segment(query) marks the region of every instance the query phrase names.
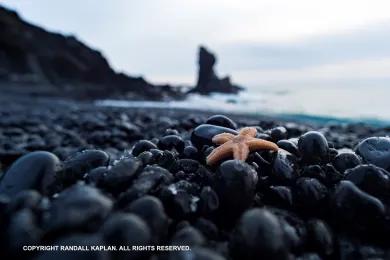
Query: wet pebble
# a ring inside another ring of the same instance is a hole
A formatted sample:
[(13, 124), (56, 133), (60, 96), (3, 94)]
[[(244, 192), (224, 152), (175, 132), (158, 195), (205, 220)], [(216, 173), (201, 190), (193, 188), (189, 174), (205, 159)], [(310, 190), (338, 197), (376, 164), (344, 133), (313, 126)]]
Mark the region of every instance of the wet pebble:
[(309, 131), (301, 136), (298, 141), (298, 148), (301, 154), (304, 161), (308, 163), (318, 163), (326, 161), (328, 156), (328, 150), (329, 148), (328, 143), (324, 135), (319, 132), (313, 131)]
[(283, 231), (277, 218), (274, 214), (265, 209), (252, 209), (245, 212), (240, 219), (232, 235), (229, 245), (230, 251), (234, 259), (286, 259), (288, 251), (284, 237)]
[(237, 129), (237, 124), (232, 120), (226, 116), (224, 115), (213, 115), (206, 120), (206, 124), (214, 125), (229, 128), (235, 130)]
[(115, 192), (118, 192), (126, 189), (142, 170), (142, 165), (141, 161), (136, 158), (130, 157), (128, 158), (124, 158), (116, 162), (107, 172), (104, 176), (104, 185)]
[(347, 170), (353, 168), (361, 163), (361, 161), (359, 157), (353, 152), (342, 152), (344, 153), (340, 153), (334, 158), (333, 163), (334, 167), (341, 173), (343, 173)]
[(297, 171), (296, 173), (297, 165), (297, 160), (295, 156), (283, 150), (279, 150), (277, 153), (276, 157), (273, 162), (271, 180), (273, 183), (284, 184), (291, 184), (298, 176)]
[[(141, 218), (134, 214), (122, 213), (116, 213), (111, 216), (104, 224), (101, 229), (103, 236), (104, 241), (109, 245), (113, 245), (118, 247), (123, 246), (146, 246), (150, 245), (151, 239), (151, 234), (150, 230), (148, 226)], [(149, 255), (151, 251), (143, 250), (139, 251), (135, 250), (133, 251), (112, 251), (111, 253), (114, 259), (144, 259)]]
[(256, 171), (250, 166), (244, 162), (237, 160), (229, 160), (222, 163), (219, 167), (215, 177), (215, 189), (218, 195), (220, 203), (220, 208), (224, 213), (225, 218), (229, 216), (235, 217), (241, 214), (246, 208), (250, 206), (254, 197), (258, 178)]
[(333, 254), (334, 252), (334, 238), (329, 226), (323, 221), (318, 219), (312, 219), (307, 222), (308, 229), (308, 241), (311, 246), (314, 250), (318, 251), (324, 256), (329, 256)]
[(157, 149), (157, 147), (155, 144), (148, 140), (138, 140), (134, 146), (133, 145), (132, 154), (135, 156), (137, 156), (143, 152), (148, 151), (152, 149)]
[(51, 231), (75, 229), (87, 230), (96, 228), (106, 217), (109, 213), (113, 205), (112, 201), (95, 188), (81, 183), (76, 183), (58, 194), (52, 202), (45, 219), (45, 227)]
[(40, 151), (36, 152), (32, 152), (20, 158), (12, 164), (12, 165), (2, 178), (0, 182), (0, 192), (9, 196), (14, 196), (19, 192), (28, 189), (35, 189), (44, 194), (48, 194), (51, 185), (53, 184), (56, 172), (60, 166), (60, 161), (54, 154), (47, 152)]
[(364, 191), (370, 193), (371, 195), (383, 197), (389, 197), (390, 193), (390, 173), (383, 169), (374, 165), (360, 165), (356, 167), (346, 171), (344, 179), (350, 181)]
[(183, 140), (180, 136), (174, 135), (167, 135), (169, 136), (165, 136), (159, 140), (158, 145), (159, 148), (163, 150), (168, 150), (175, 149), (177, 152), (182, 153), (185, 146), (185, 144)]
[(381, 167), (389, 171), (390, 171), (390, 137), (371, 137), (366, 139), (365, 139), (358, 144), (355, 149), (356, 153), (361, 156), (366, 163), (373, 164), (379, 167)]
[(338, 223), (353, 227), (359, 230), (366, 229), (380, 225), (381, 219), (383, 218), (385, 211), (385, 207), (382, 202), (378, 199), (359, 189), (356, 185), (349, 181), (341, 181), (335, 190), (332, 196), (332, 205), (333, 217)]
[(194, 129), (191, 135), (191, 141), (193, 145), (199, 149), (203, 147), (205, 145), (209, 145), (207, 146), (213, 145), (212, 140), (213, 137), (218, 134), (225, 133), (238, 134), (238, 132), (232, 129), (224, 127), (207, 124), (203, 124), (201, 125), (200, 125)]
[(58, 172), (56, 178), (59, 179), (64, 183), (68, 185), (73, 183), (83, 178), (83, 176), (91, 170), (97, 167), (103, 166), (107, 166), (109, 162), (109, 155), (103, 151), (97, 150), (84, 150), (73, 155), (64, 161), (63, 165), (62, 170)]
[(302, 177), (297, 180), (294, 190), (295, 191), (294, 195), (297, 203), (301, 206), (308, 210), (315, 212), (314, 208), (315, 209), (319, 209), (320, 206), (325, 200), (327, 198), (328, 192), (327, 188), (318, 180), (313, 178)]
[(158, 198), (151, 196), (147, 195), (134, 201), (129, 205), (123, 209), (123, 211), (134, 214), (138, 216), (147, 223), (149, 226), (156, 243), (162, 239), (165, 238), (168, 229), (169, 219), (165, 212), (164, 208), (161, 202)]

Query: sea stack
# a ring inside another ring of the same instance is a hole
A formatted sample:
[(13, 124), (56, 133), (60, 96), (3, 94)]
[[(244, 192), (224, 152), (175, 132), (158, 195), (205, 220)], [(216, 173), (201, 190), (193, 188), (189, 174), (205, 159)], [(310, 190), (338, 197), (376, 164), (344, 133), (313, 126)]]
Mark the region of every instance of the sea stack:
[(230, 82), (230, 77), (228, 76), (221, 78), (219, 78), (215, 72), (214, 67), (217, 61), (217, 59), (215, 55), (204, 47), (205, 46), (200, 46), (199, 50), (198, 59), (198, 67), (199, 65), (198, 77), (196, 87), (189, 92), (194, 92), (206, 95), (214, 92), (225, 93), (229, 93), (236, 94), (243, 88), (235, 85)]

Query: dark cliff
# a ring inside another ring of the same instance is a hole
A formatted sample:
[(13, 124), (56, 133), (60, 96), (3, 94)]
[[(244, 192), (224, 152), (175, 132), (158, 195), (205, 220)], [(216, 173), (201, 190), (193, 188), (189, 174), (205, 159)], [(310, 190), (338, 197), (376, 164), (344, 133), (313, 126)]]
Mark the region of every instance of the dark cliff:
[(150, 84), (141, 77), (133, 77), (120, 73), (115, 72), (100, 52), (90, 48), (72, 36), (66, 36), (56, 33), (52, 33), (24, 21), (14, 12), (0, 6), (0, 79), (1, 85), (23, 86), (34, 89), (44, 89), (45, 92), (84, 98), (93, 98), (123, 96), (129, 96), (134, 98), (151, 99), (176, 98), (182, 95), (177, 89), (167, 85), (162, 86)]

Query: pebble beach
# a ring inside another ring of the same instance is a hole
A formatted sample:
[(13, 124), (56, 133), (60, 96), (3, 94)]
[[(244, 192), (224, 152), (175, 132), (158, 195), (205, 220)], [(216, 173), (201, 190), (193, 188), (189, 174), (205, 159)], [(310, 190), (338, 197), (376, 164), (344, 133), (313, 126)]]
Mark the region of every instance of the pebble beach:
[[(216, 259), (386, 259), (390, 257), (389, 242), (384, 238), (390, 230), (390, 150), (389, 127), (374, 127), (363, 124), (308, 124), (257, 116), (217, 114), (194, 110), (145, 108), (119, 108), (97, 107), (93, 104), (62, 100), (6, 97), (0, 110), (0, 159), (1, 165), (0, 198), (1, 254), (5, 256), (42, 259)], [(206, 157), (216, 147), (211, 140), (215, 134), (226, 132), (235, 133), (244, 126), (257, 127), (257, 138), (274, 142), (280, 147), (278, 151), (254, 151), (245, 162), (230, 158), (210, 167), (205, 162)], [(73, 246), (102, 249), (98, 250), (40, 250), (34, 246)], [(134, 250), (118, 250), (122, 247), (136, 246)]]

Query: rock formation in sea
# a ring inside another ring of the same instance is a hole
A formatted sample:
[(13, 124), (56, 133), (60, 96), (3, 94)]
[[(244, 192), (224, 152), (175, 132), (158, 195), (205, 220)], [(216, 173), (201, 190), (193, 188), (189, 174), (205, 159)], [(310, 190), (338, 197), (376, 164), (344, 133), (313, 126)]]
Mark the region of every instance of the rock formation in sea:
[(213, 92), (228, 93), (233, 93), (235, 94), (244, 88), (238, 86), (231, 83), (229, 75), (220, 79), (216, 74), (214, 67), (217, 61), (216, 56), (204, 47), (202, 45), (199, 49), (198, 62), (199, 69), (198, 74), (198, 78), (196, 87), (189, 92), (194, 92), (202, 94), (208, 94)]
[(22, 20), (17, 13), (0, 6), (0, 87), (3, 91), (7, 88), (21, 92), (31, 92), (37, 94), (44, 94), (84, 98), (119, 97), (129, 97), (141, 99), (153, 99), (176, 98), (182, 95), (180, 91), (168, 85), (154, 85), (149, 83), (141, 77), (133, 77), (113, 71), (105, 57), (98, 51), (90, 48), (72, 36), (66, 36), (56, 33), (50, 32)]

